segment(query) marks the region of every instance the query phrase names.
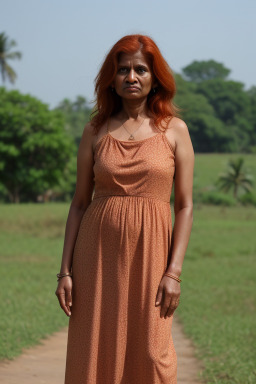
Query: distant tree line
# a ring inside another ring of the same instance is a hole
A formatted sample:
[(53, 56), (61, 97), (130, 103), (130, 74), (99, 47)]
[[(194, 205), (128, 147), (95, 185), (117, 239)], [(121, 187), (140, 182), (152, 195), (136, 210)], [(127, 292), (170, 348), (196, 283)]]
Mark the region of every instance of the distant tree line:
[[(189, 128), (195, 152), (200, 153), (256, 153), (256, 86), (251, 87), (249, 90), (244, 90), (244, 83), (226, 79), (231, 71), (223, 65), (213, 60), (207, 61), (195, 61), (183, 69), (181, 74), (175, 74), (175, 78), (177, 86), (177, 92), (174, 101), (181, 109), (181, 118), (185, 120)], [(65, 118), (65, 125), (66, 129), (78, 145), (80, 140), (83, 128), (85, 123), (90, 120), (91, 109), (84, 97), (78, 96), (76, 100), (73, 102), (66, 98), (55, 108), (62, 112)]]
[(176, 74), (177, 94), (175, 101), (183, 109), (182, 116), (188, 125), (195, 152), (244, 153), (256, 153), (256, 87), (254, 86), (245, 91), (243, 83), (226, 79), (231, 71), (219, 63), (213, 60), (207, 61), (195, 61), (183, 69), (181, 74)]
[[(7, 91), (4, 87), (0, 87), (0, 200), (15, 202), (58, 200), (69, 200), (74, 193), (76, 180), (76, 154), (84, 126), (89, 121), (92, 109), (85, 97), (79, 96), (73, 101), (66, 98), (51, 110), (48, 105), (29, 95), (24, 95), (17, 91)], [(194, 149), (196, 153), (256, 153), (256, 85), (245, 91), (243, 83), (227, 79), (231, 71), (223, 65), (213, 60), (207, 61), (195, 61), (183, 69), (181, 74), (175, 73), (177, 92), (174, 101), (181, 109), (181, 118), (185, 120), (189, 128)], [(17, 76), (7, 62), (11, 58), (21, 58), (20, 52), (9, 52), (17, 43), (9, 40), (4, 34), (0, 34), (0, 63), (3, 82), (6, 77), (13, 83)], [(227, 190), (232, 184), (232, 176), (225, 176), (221, 182)], [(240, 178), (247, 189), (248, 181), (241, 173)], [(239, 162), (237, 169), (242, 168)]]

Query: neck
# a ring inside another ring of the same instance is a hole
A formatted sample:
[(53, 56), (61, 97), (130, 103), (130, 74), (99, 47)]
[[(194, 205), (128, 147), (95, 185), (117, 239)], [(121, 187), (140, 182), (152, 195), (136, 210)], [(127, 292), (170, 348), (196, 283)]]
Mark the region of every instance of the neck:
[(122, 104), (123, 108), (121, 114), (122, 117), (125, 118), (132, 119), (136, 120), (139, 116), (144, 118), (148, 116), (147, 99), (141, 100), (127, 100), (127, 99), (122, 101)]

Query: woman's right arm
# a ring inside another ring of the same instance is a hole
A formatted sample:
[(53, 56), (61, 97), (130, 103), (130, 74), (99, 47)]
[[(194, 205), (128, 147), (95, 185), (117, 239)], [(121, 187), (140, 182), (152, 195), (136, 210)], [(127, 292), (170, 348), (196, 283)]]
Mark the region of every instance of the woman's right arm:
[[(75, 193), (71, 203), (66, 224), (63, 250), (60, 273), (70, 272), (72, 265), (72, 258), (75, 244), (82, 218), (88, 206), (91, 202), (94, 185), (94, 178), (93, 167), (94, 163), (93, 150), (93, 128), (89, 122), (84, 129), (78, 151), (77, 160), (77, 176)], [(72, 296), (72, 278), (68, 276), (60, 279), (55, 293), (57, 296), (61, 307), (68, 316), (71, 316)]]

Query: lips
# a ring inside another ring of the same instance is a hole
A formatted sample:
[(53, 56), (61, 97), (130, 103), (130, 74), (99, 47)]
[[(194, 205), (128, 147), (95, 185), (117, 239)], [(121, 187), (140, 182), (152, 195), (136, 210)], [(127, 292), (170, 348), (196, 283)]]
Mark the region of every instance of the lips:
[(134, 86), (127, 86), (129, 87), (125, 87), (125, 89), (135, 90), (139, 90), (139, 88)]

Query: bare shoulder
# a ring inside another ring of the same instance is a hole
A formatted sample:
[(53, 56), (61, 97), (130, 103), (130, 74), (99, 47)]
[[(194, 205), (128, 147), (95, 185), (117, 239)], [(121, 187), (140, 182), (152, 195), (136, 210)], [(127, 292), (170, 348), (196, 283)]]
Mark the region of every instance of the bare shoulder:
[(177, 117), (173, 117), (168, 124), (167, 130), (170, 132), (171, 130), (174, 134), (175, 132), (175, 136), (184, 135), (188, 134), (188, 128), (186, 123), (181, 119)]
[(90, 157), (92, 158), (93, 154), (93, 144), (94, 132), (94, 128), (90, 122), (89, 122), (85, 124), (81, 138), (78, 151), (78, 155), (79, 157), (84, 159)]
[(84, 135), (87, 139), (90, 138), (92, 139), (94, 136), (94, 128), (92, 124), (90, 123), (92, 122), (87, 122), (84, 127), (83, 133), (83, 137)]
[(191, 150), (192, 145), (191, 141), (188, 127), (186, 123), (181, 119), (177, 117), (173, 117), (169, 122), (167, 127), (166, 134), (167, 137), (171, 143), (174, 143), (175, 153), (183, 147), (183, 148), (188, 149), (189, 146)]
[(92, 122), (89, 122), (85, 124), (82, 135), (80, 143), (80, 147), (81, 147), (89, 149), (89, 148), (93, 148), (93, 140), (95, 135), (94, 134), (94, 128), (91, 123)]

